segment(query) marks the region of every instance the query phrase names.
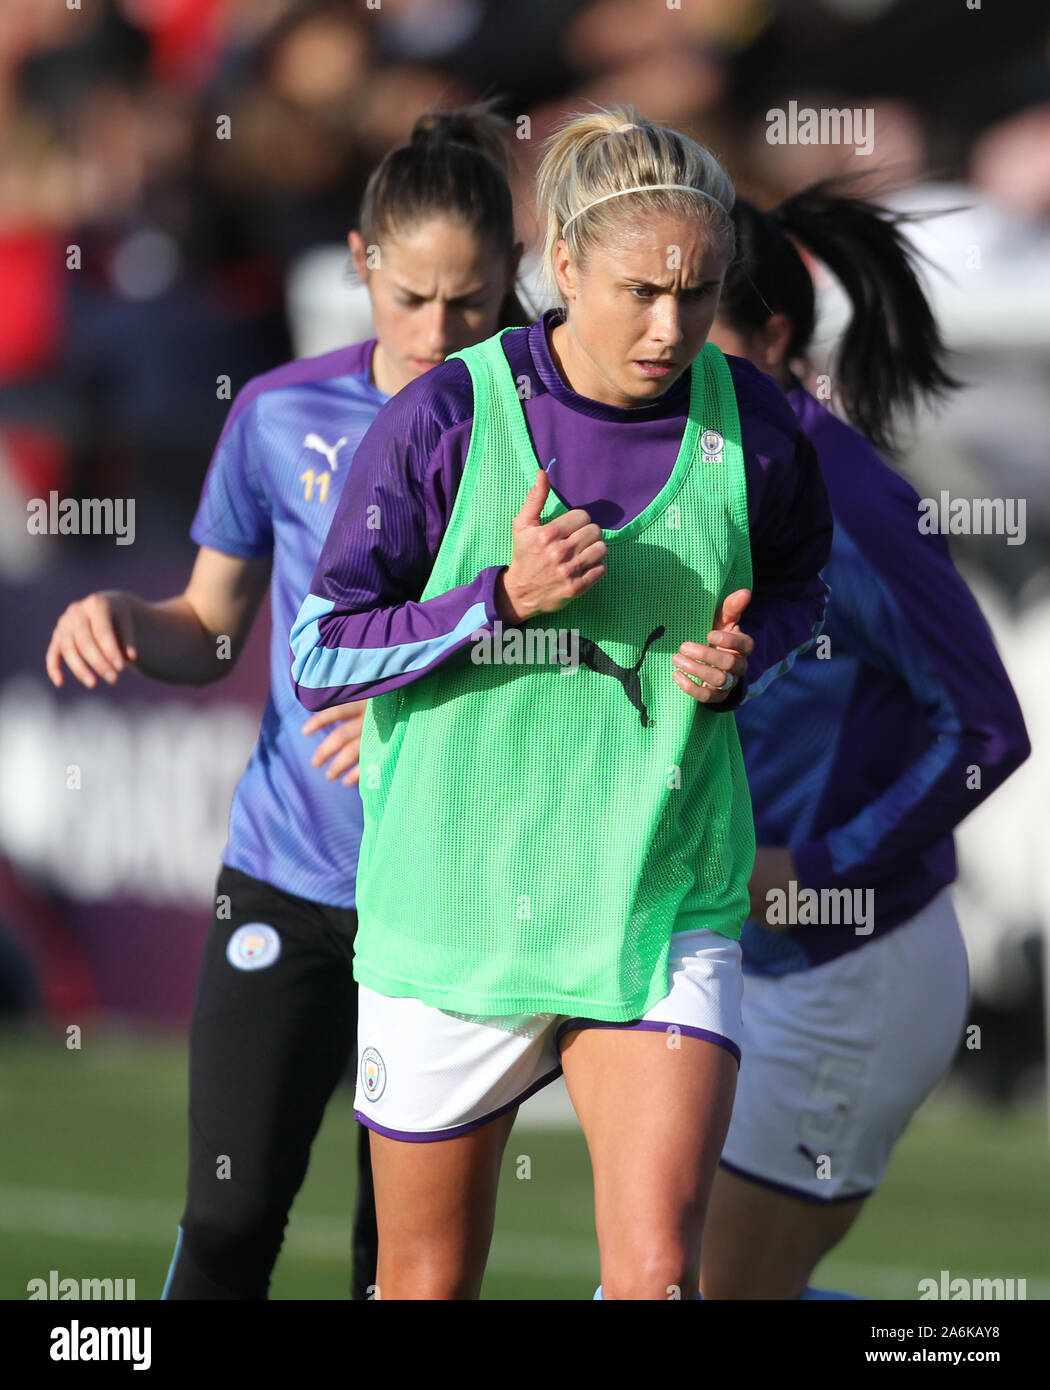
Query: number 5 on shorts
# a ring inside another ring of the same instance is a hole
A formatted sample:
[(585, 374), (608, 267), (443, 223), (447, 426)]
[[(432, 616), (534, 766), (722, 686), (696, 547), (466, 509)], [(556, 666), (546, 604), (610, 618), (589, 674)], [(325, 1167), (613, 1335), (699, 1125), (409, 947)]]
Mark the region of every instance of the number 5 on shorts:
[[(826, 1054), (819, 1059), (816, 1075), (808, 1099), (820, 1108), (806, 1111), (801, 1115), (797, 1133), (806, 1143), (823, 1145), (832, 1143), (838, 1138), (846, 1124), (853, 1101), (850, 1094), (829, 1084), (834, 1072), (853, 1078), (861, 1077), (867, 1068), (861, 1060)], [(829, 1107), (834, 1107), (830, 1114)]]

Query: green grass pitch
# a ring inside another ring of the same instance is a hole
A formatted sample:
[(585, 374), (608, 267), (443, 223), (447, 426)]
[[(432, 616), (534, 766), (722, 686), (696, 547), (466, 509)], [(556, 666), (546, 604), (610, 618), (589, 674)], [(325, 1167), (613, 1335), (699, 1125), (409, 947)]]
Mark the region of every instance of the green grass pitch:
[[(0, 1299), (25, 1299), (27, 1282), (57, 1269), (59, 1277), (134, 1278), (139, 1301), (159, 1297), (172, 1252), (185, 1182), (186, 1049), (184, 1040), (98, 1031), (88, 1028), (79, 1051), (67, 1051), (64, 1035), (0, 1036)], [(954, 1276), (1027, 1278), (1028, 1299), (1050, 1297), (1050, 1196), (1046, 1113), (1038, 1106), (1000, 1113), (941, 1094), (927, 1105), (899, 1145), (886, 1181), (846, 1241), (821, 1267), (816, 1282), (874, 1298), (916, 1299), (918, 1280), (948, 1268)], [(582, 1138), (576, 1129), (536, 1129), (518, 1124), (507, 1147), (493, 1247), (483, 1296), (492, 1299), (590, 1299), (597, 1281), (589, 1164)], [(275, 1273), (271, 1296), (278, 1299), (339, 1299), (347, 1297), (349, 1228), (354, 1186), (351, 1093), (342, 1088), (330, 1105)]]

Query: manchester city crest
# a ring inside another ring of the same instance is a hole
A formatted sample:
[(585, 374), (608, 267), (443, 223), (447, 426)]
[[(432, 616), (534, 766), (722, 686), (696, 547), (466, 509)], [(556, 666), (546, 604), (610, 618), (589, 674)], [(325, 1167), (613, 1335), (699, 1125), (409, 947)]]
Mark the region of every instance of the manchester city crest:
[(713, 429), (705, 429), (701, 434), (700, 443), (703, 460), (707, 462), (719, 461), (724, 447), (724, 438), (719, 432)]
[(366, 1099), (373, 1102), (379, 1099), (385, 1088), (386, 1076), (386, 1068), (382, 1057), (374, 1047), (368, 1047), (362, 1053), (360, 1063), (360, 1080)]
[(249, 923), (241, 926), (232, 934), (227, 947), (226, 956), (230, 964), (239, 970), (252, 971), (268, 967), (279, 958), (281, 950), (281, 940), (276, 930), (268, 924)]

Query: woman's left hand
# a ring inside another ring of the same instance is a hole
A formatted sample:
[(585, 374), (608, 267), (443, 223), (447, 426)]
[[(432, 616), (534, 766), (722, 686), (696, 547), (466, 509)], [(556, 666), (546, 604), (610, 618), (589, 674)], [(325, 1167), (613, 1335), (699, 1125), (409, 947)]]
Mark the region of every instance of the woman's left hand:
[(747, 673), (747, 658), (754, 649), (754, 640), (740, 629), (738, 621), (751, 599), (751, 592), (742, 588), (724, 599), (715, 618), (714, 628), (707, 636), (707, 645), (684, 641), (672, 658), (674, 679), (681, 689), (701, 703), (722, 703), (728, 698), (732, 690)]
[(320, 768), (328, 759), (332, 760), (325, 774), (327, 780), (334, 781), (344, 772), (343, 785), (350, 786), (358, 784), (360, 774), (358, 765), (362, 727), (367, 700), (360, 700), (331, 707), (313, 714), (302, 727), (302, 734), (309, 735), (324, 727), (335, 725), (331, 733), (319, 744), (311, 759), (313, 766)]

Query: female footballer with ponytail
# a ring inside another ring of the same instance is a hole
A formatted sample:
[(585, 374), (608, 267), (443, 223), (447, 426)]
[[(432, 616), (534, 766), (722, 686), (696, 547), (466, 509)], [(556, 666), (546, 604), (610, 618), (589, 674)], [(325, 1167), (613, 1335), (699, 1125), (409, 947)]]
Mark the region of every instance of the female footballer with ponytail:
[[(706, 342), (734, 245), (731, 182), (712, 154), (684, 136), (621, 106), (572, 118), (551, 140), (539, 174), (547, 272), (561, 307), (455, 355), (381, 410), (341, 502), (292, 638), (294, 687), (311, 711), (369, 696), (361, 752), (364, 818), (355, 973), (360, 985), (358, 1115), (371, 1129), (379, 1237), (380, 1298), (477, 1298), (491, 1236), (500, 1158), (519, 1103), (563, 1071), (591, 1154), (602, 1278), (607, 1298), (695, 1297), (707, 1198), (731, 1112), (739, 1055), (741, 930), (754, 851), (751, 811), (732, 709), (786, 668), (820, 628), (831, 519), (812, 449), (774, 383)], [(483, 656), (510, 632), (525, 659)], [(524, 638), (556, 632), (556, 653)]]
[[(940, 537), (921, 532), (918, 495), (875, 451), (892, 447), (898, 414), (955, 386), (898, 215), (817, 185), (764, 214), (745, 202), (734, 208), (738, 254), (728, 274), (711, 337), (727, 352), (748, 358), (776, 380), (817, 451), (835, 517), (823, 651), (805, 654), (768, 694), (737, 715), (754, 807), (758, 848), (751, 888), (752, 917), (744, 927), (743, 1064), (729, 1133), (714, 1187), (703, 1255), (704, 1298), (845, 1297), (806, 1288), (815, 1266), (845, 1235), (882, 1179), (894, 1144), (956, 1053), (968, 1006), (967, 957), (947, 888), (957, 873), (952, 829), (1021, 764), (1030, 751), (1022, 716), (987, 626)], [(805, 359), (814, 327), (814, 290), (798, 246), (824, 264), (846, 290), (853, 312), (830, 371), (850, 426), (804, 389), (793, 367)], [(814, 889), (823, 902), (859, 904), (862, 912), (788, 925), (775, 907)]]
[[(386, 155), (369, 180), (350, 245), (356, 269), (369, 287), (376, 337), (319, 357), (289, 363), (248, 383), (234, 401), (207, 476), (192, 533), (200, 549), (185, 593), (158, 604), (126, 593), (98, 593), (70, 606), (55, 628), (46, 659), (51, 679), (61, 686), (63, 661), (85, 686), (115, 682), (129, 665), (157, 680), (198, 685), (222, 678), (234, 663), (216, 658), (216, 638), (226, 633), (240, 651), (268, 586), (273, 609), (270, 694), (258, 743), (235, 794), (212, 926), (207, 940), (190, 1029), (189, 1172), (187, 1202), (164, 1294), (167, 1299), (265, 1299), (290, 1208), (303, 1179), (324, 1110), (353, 1054), (358, 998), (351, 967), (356, 925), (355, 880), (362, 825), (357, 762), (363, 706), (343, 702), (304, 721), (286, 674), (288, 630), (308, 586), (333, 510), (358, 468), (358, 448), (385, 401), (449, 354), (524, 318), (513, 289), (519, 257), (503, 147), (505, 123), (485, 107), (425, 115), (417, 121), (410, 143)], [(361, 1131), (353, 1264), (353, 1296), (364, 1299), (374, 1284), (376, 1236), (366, 1131)], [(229, 1181), (216, 1179), (219, 1156), (228, 1158)]]

